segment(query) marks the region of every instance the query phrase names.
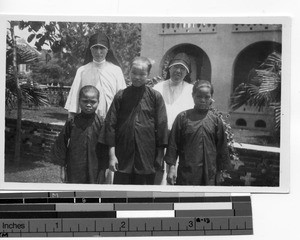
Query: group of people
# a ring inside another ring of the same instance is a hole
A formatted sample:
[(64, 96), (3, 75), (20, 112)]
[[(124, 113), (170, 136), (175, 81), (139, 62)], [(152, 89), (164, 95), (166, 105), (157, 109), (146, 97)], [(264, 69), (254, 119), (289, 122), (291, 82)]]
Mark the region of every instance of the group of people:
[(64, 182), (71, 183), (129, 184), (148, 185), (167, 183), (171, 185), (219, 185), (222, 172), (230, 168), (230, 162), (226, 136), (223, 124), (220, 118), (210, 110), (213, 102), (213, 87), (209, 81), (199, 80), (193, 85), (185, 81), (191, 72), (190, 59), (185, 53), (179, 53), (171, 60), (168, 68), (170, 78), (157, 84), (152, 88), (147, 85), (152, 65), (149, 59), (145, 57), (136, 57), (132, 62), (130, 68), (130, 75), (131, 85), (127, 87), (121, 70), (111, 48), (108, 37), (102, 33), (97, 33), (90, 37), (84, 65), (78, 69), (65, 106), (69, 113), (69, 117), (53, 147), (53, 160), (62, 166), (62, 178)]

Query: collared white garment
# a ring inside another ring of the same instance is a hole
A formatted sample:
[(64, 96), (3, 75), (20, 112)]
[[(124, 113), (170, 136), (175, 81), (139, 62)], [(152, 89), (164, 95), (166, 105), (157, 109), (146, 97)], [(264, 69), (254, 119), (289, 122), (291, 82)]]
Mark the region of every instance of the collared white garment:
[[(167, 114), (168, 122), (168, 128), (170, 131), (177, 115), (181, 112), (190, 109), (194, 107), (194, 102), (192, 97), (192, 93), (193, 85), (183, 81), (177, 85), (174, 84), (171, 79), (169, 79), (155, 85), (153, 88), (161, 93), (165, 102)], [(164, 171), (156, 174), (155, 185), (167, 185), (166, 179), (167, 173), (167, 167), (165, 162)], [(176, 166), (176, 168), (178, 164), (178, 160)]]
[(96, 111), (97, 115), (105, 117), (116, 93), (120, 90), (126, 88), (126, 84), (124, 78), (121, 68), (107, 61), (100, 62), (102, 63), (95, 62), (91, 62), (83, 66), (78, 69), (71, 88), (66, 102), (65, 107), (69, 112), (78, 113), (80, 112), (79, 101), (79, 95), (80, 89), (84, 86), (89, 85), (93, 85), (99, 90), (100, 94), (99, 103), (98, 107)]
[(153, 88), (161, 93), (165, 102), (166, 107), (167, 111), (168, 123), (168, 129), (171, 130), (172, 126), (173, 123), (177, 115), (181, 112), (194, 107), (194, 102), (192, 97), (192, 93), (193, 85), (183, 81), (177, 85), (174, 84), (171, 79), (158, 83)]

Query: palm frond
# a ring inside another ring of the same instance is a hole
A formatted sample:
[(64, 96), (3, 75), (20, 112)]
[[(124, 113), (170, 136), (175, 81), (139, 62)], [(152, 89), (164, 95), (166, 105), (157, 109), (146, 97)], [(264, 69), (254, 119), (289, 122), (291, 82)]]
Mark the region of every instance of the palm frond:
[(231, 107), (234, 111), (235, 110), (247, 103), (248, 99), (249, 99), (249, 95), (246, 89), (246, 85), (243, 83), (236, 88), (236, 89), (234, 93), (231, 97)]
[(265, 94), (268, 99), (267, 98), (267, 103), (269, 104), (273, 102), (280, 102), (281, 98), (281, 77), (279, 74), (271, 72), (266, 73), (261, 75), (262, 82), (259, 88), (260, 88), (259, 93), (264, 94)]
[(244, 105), (255, 106), (253, 107), (258, 107), (259, 110), (266, 105), (269, 100), (269, 96), (268, 98), (269, 93), (265, 93), (265, 92), (260, 93), (260, 89), (258, 86), (251, 84), (240, 84), (238, 88), (235, 91), (231, 98), (231, 107), (234, 111), (235, 110)]
[[(36, 61), (39, 57), (39, 56), (36, 51), (35, 51), (27, 46), (21, 45), (16, 45), (17, 51), (17, 63), (20, 64), (27, 64)], [(9, 67), (7, 66), (12, 66), (13, 56), (13, 49), (11, 48), (7, 50), (6, 55), (6, 60), (7, 68)]]
[(274, 52), (269, 55), (261, 65), (256, 69), (252, 69), (249, 74), (249, 78), (248, 83), (243, 83), (238, 86), (235, 90), (231, 98), (231, 109), (235, 110), (243, 105), (248, 105), (256, 107), (260, 110), (262, 107), (267, 106), (274, 102), (280, 102), (281, 84), (281, 53)]
[[(13, 51), (14, 50), (10, 49), (6, 51), (7, 57), (6, 80), (6, 96), (5, 100), (6, 106), (8, 110), (12, 108), (16, 105), (17, 95), (17, 87), (15, 79), (16, 77), (19, 78), (19, 76), (15, 75), (12, 62), (13, 56)], [(47, 95), (43, 90), (33, 85), (29, 84), (22, 84), (20, 85), (22, 96), (22, 100), (26, 103), (37, 106), (48, 105), (49, 103)], [(21, 45), (17, 45), (17, 63), (19, 64), (23, 63), (28, 64), (38, 59), (38, 54), (27, 46)]]
[(281, 106), (280, 102), (276, 103), (272, 103), (270, 106), (274, 109), (274, 114), (275, 126), (274, 126), (276, 131), (279, 131), (280, 127), (281, 119)]
[(45, 106), (49, 105), (49, 101), (48, 98), (47, 93), (38, 87), (34, 86), (33, 86), (30, 84), (22, 84), (21, 86), (22, 96), (23, 100), (28, 104), (31, 104), (35, 106)]
[(258, 108), (259, 111), (261, 108), (266, 106), (269, 100), (269, 93), (264, 92), (260, 93), (260, 88), (257, 86), (250, 84), (246, 86), (247, 91), (249, 94), (249, 98), (247, 101), (247, 105), (253, 106)]
[[(37, 106), (48, 105), (48, 97), (46, 92), (41, 89), (37, 86), (28, 83), (27, 83), (20, 84), (21, 95), (22, 97), (22, 102), (32, 105)], [(15, 106), (16, 104), (17, 94), (17, 90), (16, 83), (14, 79), (14, 76), (12, 75), (7, 74), (6, 79), (6, 106), (8, 109)]]
[(16, 94), (14, 94), (14, 93), (9, 90), (11, 89), (6, 88), (6, 94), (5, 92), (6, 96), (5, 99), (6, 111), (9, 111), (14, 108), (17, 100)]
[(271, 53), (259, 67), (258, 69), (264, 69), (270, 71), (277, 72), (281, 72), (281, 54), (277, 52), (272, 52), (274, 53)]
[[(38, 87), (37, 86), (33, 86), (30, 84), (22, 84), (20, 85), (22, 97), (23, 102), (29, 104), (29, 105), (40, 106), (47, 106), (49, 105), (49, 101), (47, 93)], [(5, 102), (7, 110), (9, 110), (15, 107), (16, 106), (17, 96), (17, 89), (14, 82), (12, 81), (7, 81), (6, 84), (6, 91)]]

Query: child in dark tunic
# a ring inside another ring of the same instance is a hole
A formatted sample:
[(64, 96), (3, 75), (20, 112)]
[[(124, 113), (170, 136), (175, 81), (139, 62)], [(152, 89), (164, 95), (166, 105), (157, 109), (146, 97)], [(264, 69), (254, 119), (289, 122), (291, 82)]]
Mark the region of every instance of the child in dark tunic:
[(98, 139), (100, 131), (103, 125), (104, 120), (98, 116), (95, 112), (98, 106), (99, 100), (99, 91), (94, 86), (88, 85), (81, 88), (79, 95), (79, 104), (82, 111), (73, 118), (68, 119), (58, 137), (53, 147), (53, 160), (62, 166), (62, 170), (67, 174), (62, 181), (69, 183), (103, 183), (104, 179), (104, 170), (108, 167), (106, 163), (108, 156), (108, 148), (98, 143)]
[(116, 95), (105, 119), (105, 127), (100, 135), (99, 142), (106, 143), (109, 147), (109, 168), (115, 173), (114, 178), (114, 184), (154, 184), (155, 173), (157, 168), (161, 167), (164, 153), (164, 149), (167, 145), (167, 134), (168, 134), (166, 110), (163, 98), (159, 92), (147, 86), (148, 76), (152, 65), (148, 59), (143, 57), (138, 57), (133, 60), (131, 68), (130, 75), (132, 85), (125, 89), (119, 91)]
[[(202, 80), (195, 83), (192, 94), (195, 106), (191, 109), (182, 112), (178, 114), (174, 122), (170, 133), (167, 151), (164, 159), (170, 168), (167, 178), (168, 183), (174, 185), (219, 185), (219, 178), (221, 173), (230, 167), (230, 162), (229, 153), (227, 145), (227, 140), (222, 120), (209, 109), (212, 103), (213, 88), (209, 81)], [(179, 155), (179, 162), (176, 179), (176, 160)]]

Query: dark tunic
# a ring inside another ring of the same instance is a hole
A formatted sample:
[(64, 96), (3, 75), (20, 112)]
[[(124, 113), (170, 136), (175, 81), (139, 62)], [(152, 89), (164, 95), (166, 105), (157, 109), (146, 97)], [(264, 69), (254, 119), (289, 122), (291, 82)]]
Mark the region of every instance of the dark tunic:
[(193, 109), (192, 109), (179, 113), (174, 122), (169, 138), (169, 142), (166, 154), (164, 159), (168, 165), (175, 165), (178, 155), (179, 157), (179, 161), (176, 184), (181, 185), (216, 185), (216, 175), (217, 173), (230, 167), (230, 161), (227, 143), (226, 135), (224, 131), (224, 127), (221, 119), (211, 111), (201, 111)]
[(115, 151), (118, 162), (118, 171), (123, 173), (150, 174), (155, 173), (155, 166), (156, 148), (161, 147), (166, 147), (168, 138), (167, 118), (165, 105), (161, 94), (155, 90), (146, 86), (138, 87), (131, 86), (118, 92), (115, 97), (105, 119), (105, 130), (101, 132), (99, 141), (112, 147), (115, 146)]
[(63, 129), (59, 135), (53, 147), (53, 157), (54, 162), (66, 167), (67, 178), (67, 182), (72, 183), (97, 183), (99, 171), (108, 167), (107, 165), (108, 153), (108, 148), (98, 143), (99, 134), (104, 122), (102, 118), (95, 114), (88, 115), (81, 112), (72, 119), (68, 119)]

